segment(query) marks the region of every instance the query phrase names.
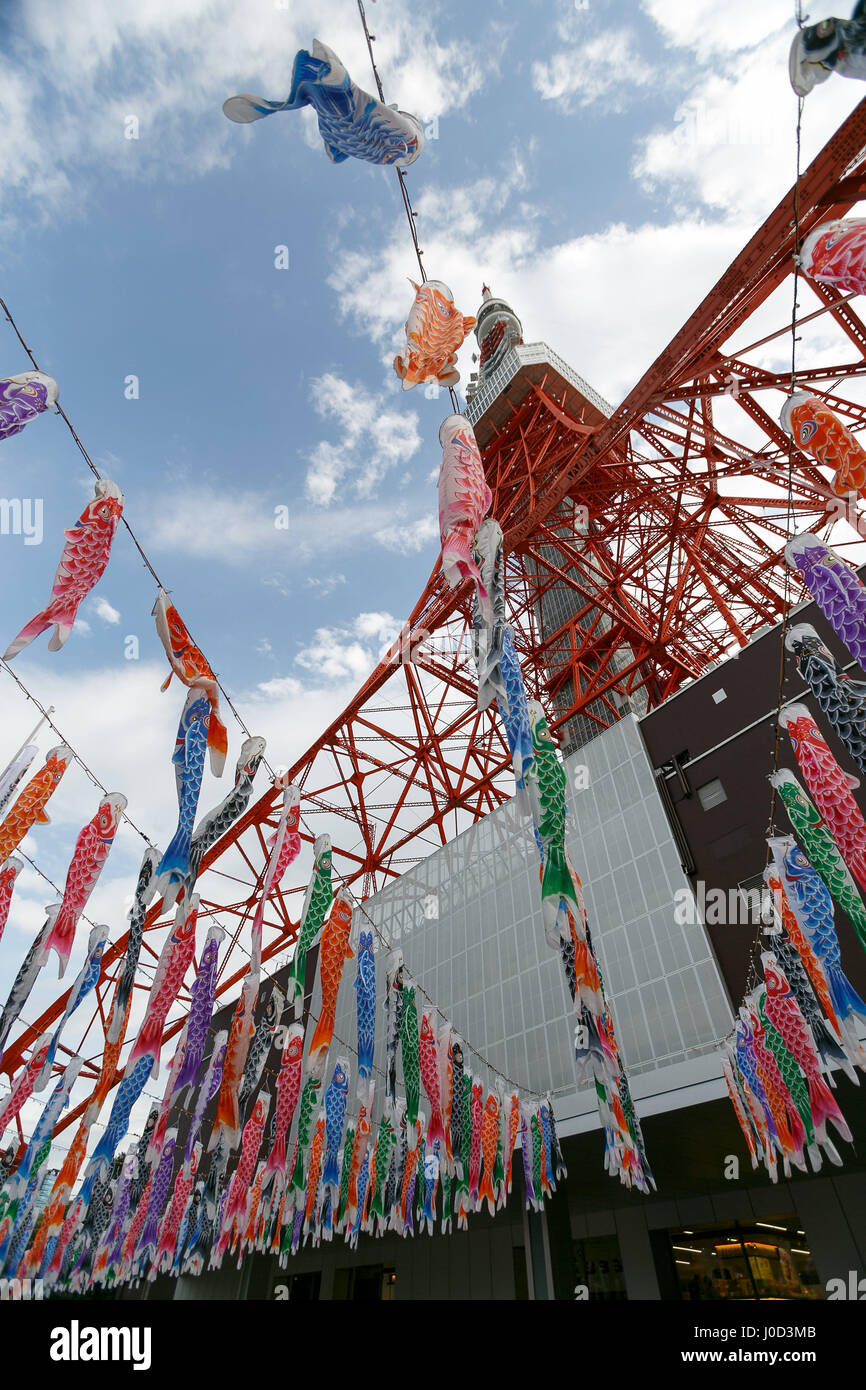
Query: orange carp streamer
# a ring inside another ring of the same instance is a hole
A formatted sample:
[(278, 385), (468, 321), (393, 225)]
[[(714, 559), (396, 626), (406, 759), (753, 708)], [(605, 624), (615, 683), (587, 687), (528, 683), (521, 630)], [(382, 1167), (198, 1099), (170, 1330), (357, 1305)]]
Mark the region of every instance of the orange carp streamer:
[(416, 384), (431, 380), (446, 388), (456, 385), (461, 378), (456, 366), (456, 354), (476, 322), (474, 317), (463, 316), (455, 306), (451, 290), (442, 281), (430, 280), (419, 286), (410, 280), (417, 295), (405, 325), (407, 346), (405, 354), (394, 357), (394, 370), (401, 379), (404, 390), (412, 389)]

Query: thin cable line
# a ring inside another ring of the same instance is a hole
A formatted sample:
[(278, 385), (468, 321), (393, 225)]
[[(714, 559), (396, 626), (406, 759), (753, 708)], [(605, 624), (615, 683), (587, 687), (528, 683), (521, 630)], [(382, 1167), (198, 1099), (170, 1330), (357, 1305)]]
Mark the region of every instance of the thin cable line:
[[(798, 96), (795, 135), (795, 180), (793, 190), (793, 296), (790, 331), (791, 339), (791, 362), (790, 395), (796, 391), (797, 365), (798, 321), (797, 317), (801, 243), (800, 222), (801, 143), (804, 99)], [(781, 627), (777, 703), (775, 718), (772, 763), (772, 777), (778, 772), (782, 733), (780, 716), (784, 699), (786, 652), (785, 642), (790, 608), (790, 566), (783, 564), (783, 610)], [(789, 434), (788, 453), (787, 501), (786, 525), (789, 538), (793, 535), (794, 524), (793, 491), (794, 439)], [(749, 993), (759, 982), (758, 958), (764, 926), (760, 921), (751, 947), (745, 994)], [(767, 832), (768, 837), (775, 834), (776, 787), (772, 782)], [(798, 28), (803, 29), (802, 4), (797, 0), (796, 17)], [(770, 865), (771, 851), (768, 843), (765, 852), (765, 870)]]
[[(120, 519), (138, 553), (159, 589), (171, 592), (163, 582), (136, 535), (124, 512)], [(87, 465), (91, 471), (98, 479), (103, 477), (71, 422), (63, 406), (58, 401), (55, 408), (58, 415), (62, 418)], [(37, 371), (41, 370), (33, 352), (23, 338), (5, 301), (0, 297), (0, 306), (18, 339)], [(214, 676), (219, 690), (235, 719), (247, 738), (252, 737), (249, 729), (215, 671)], [(192, 641), (205, 656), (203, 649), (186, 626)], [(273, 778), (273, 769), (264, 757), (262, 761)]]
[[(418, 214), (413, 210), (406, 183), (406, 169), (395, 168), (401, 196), (423, 285), (427, 283), (428, 278), (423, 262), (423, 253), (418, 240), (416, 220)], [(385, 103), (384, 90), (375, 60), (372, 45), (376, 37), (369, 32), (363, 0), (357, 0), (358, 10), (363, 28), (372, 70), (380, 100)], [(447, 387), (454, 413), (461, 413), (456, 393), (453, 387)]]
[[(5, 660), (0, 659), (0, 665), (12, 678), (22, 691), (28, 700), (36, 706), (49, 726), (57, 736), (71, 751), (73, 760), (78, 763), (92, 783), (107, 796), (108, 790), (76, 750), (68, 738), (62, 733), (38, 698), (31, 692), (24, 682)], [(150, 847), (157, 848), (149, 837), (132, 819), (124, 810), (120, 816)]]
[[(13, 852), (17, 855), (20, 855), (28, 864), (53, 890), (56, 894), (62, 898), (63, 892), (32, 858), (19, 847)], [(102, 924), (96, 924), (83, 912), (79, 914), (79, 919), (88, 924), (91, 928)], [(19, 1021), (23, 1023), (23, 1019), (19, 1017)], [(31, 1026), (24, 1024), (25, 1028)]]

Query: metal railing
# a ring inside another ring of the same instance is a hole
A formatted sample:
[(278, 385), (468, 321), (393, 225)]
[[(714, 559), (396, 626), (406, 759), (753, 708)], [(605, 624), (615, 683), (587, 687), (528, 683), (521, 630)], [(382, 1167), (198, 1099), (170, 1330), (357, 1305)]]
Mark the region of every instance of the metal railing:
[(566, 381), (607, 418), (613, 416), (614, 408), (567, 363), (544, 342), (517, 345), (509, 349), (502, 362), (492, 375), (473, 395), (464, 413), (473, 425), (478, 421), (492, 403), (524, 366), (544, 363), (549, 365)]

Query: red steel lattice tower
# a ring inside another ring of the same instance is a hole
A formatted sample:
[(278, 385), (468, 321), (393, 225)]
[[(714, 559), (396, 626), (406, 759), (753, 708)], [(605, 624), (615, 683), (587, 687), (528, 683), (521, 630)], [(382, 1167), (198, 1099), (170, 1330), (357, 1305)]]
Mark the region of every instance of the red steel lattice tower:
[[(823, 471), (791, 447), (776, 419), (790, 384), (790, 320), (794, 241), (793, 194), (787, 194), (621, 405), (614, 410), (544, 343), (523, 344), (521, 324), (511, 307), (485, 289), (477, 330), (481, 355), (466, 411), (474, 424), (505, 543), (508, 612), (529, 693), (545, 704), (564, 751), (571, 751), (629, 709), (642, 714), (782, 615), (786, 604), (803, 596), (784, 571), (782, 555), (789, 530), (834, 528), (835, 545), (859, 539)], [(335, 872), (363, 898), (513, 794), (510, 760), (495, 708), (477, 712), (469, 588), (449, 590), (437, 563), (400, 637), (343, 712), (289, 771), (302, 788), (305, 839), (327, 829), (333, 839)], [(275, 822), (280, 794), (273, 788), (260, 797), (203, 860), (201, 916), (213, 913), (229, 928), (218, 989), (222, 996), (234, 990), (248, 963), (249, 920), (267, 859), (265, 838)], [(866, 425), (866, 409), (846, 392), (866, 371), (866, 330), (851, 304), (829, 288), (801, 279), (797, 382), (818, 394), (855, 430)], [(862, 101), (800, 178), (798, 206), (801, 238), (821, 222), (845, 215), (866, 192), (866, 100)], [(265, 919), (264, 962), (284, 954), (295, 938), (304, 885), (300, 877), (270, 898)], [(126, 939), (122, 935), (106, 952), (96, 1005), (84, 1045), (84, 1082), (98, 1075), (110, 995)], [(7, 1048), (2, 1069), (11, 1074), (36, 1036), (62, 1012), (65, 995)], [(157, 902), (149, 915), (140, 989), (146, 988), (166, 921)], [(830, 366), (809, 333), (834, 324), (842, 358)], [(168, 1020), (166, 1040), (181, 1030), (188, 999), (185, 992)], [(62, 1129), (82, 1114), (87, 1097), (57, 1126)], [(759, 329), (749, 322), (766, 305)]]

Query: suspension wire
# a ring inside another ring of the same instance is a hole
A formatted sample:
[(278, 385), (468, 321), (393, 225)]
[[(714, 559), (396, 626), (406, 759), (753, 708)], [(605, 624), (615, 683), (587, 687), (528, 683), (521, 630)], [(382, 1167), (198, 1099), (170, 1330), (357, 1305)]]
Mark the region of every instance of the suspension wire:
[[(425, 285), (428, 279), (423, 260), (423, 253), (418, 238), (416, 221), (417, 213), (413, 210), (406, 182), (406, 169), (396, 168), (397, 180), (422, 281)], [(363, 29), (373, 74), (380, 100), (385, 103), (384, 90), (375, 59), (372, 45), (376, 38), (369, 31), (363, 0), (356, 0)], [(447, 387), (454, 413), (461, 413), (456, 393), (453, 387)]]
[[(88, 467), (98, 480), (103, 477), (74, 427), (61, 403), (57, 401), (55, 408), (56, 412), (63, 420)], [(141, 559), (159, 589), (169, 592), (137, 537), (125, 514), (123, 512), (120, 519)], [(8, 307), (4, 300), (0, 297), (0, 306), (18, 339), (37, 371), (41, 370), (33, 352), (22, 336)], [(252, 737), (249, 729), (216, 673), (214, 673), (217, 686), (233, 716), (247, 738)], [(204, 656), (203, 650), (186, 625), (191, 639)], [(266, 758), (262, 758), (263, 763), (273, 778), (273, 771)]]
[[(0, 665), (12, 678), (27, 698), (41, 712), (43, 719), (57, 736), (70, 750), (73, 761), (77, 762), (91, 782), (106, 795), (110, 794), (107, 789), (49, 716), (54, 706), (46, 710), (37, 697), (33, 694), (7, 661), (0, 659)], [(132, 819), (124, 810), (120, 816), (150, 847), (156, 848), (153, 841)]]
[[(795, 134), (795, 180), (793, 190), (793, 234), (792, 245), (793, 267), (793, 297), (790, 329), (791, 345), (790, 395), (795, 392), (797, 383), (798, 303), (801, 241), (800, 218), (801, 144), (804, 98), (798, 95)], [(790, 566), (783, 560), (783, 609), (780, 638), (777, 702), (775, 716), (771, 777), (778, 773), (782, 737), (781, 714), (784, 698), (786, 651), (785, 643), (791, 602), (791, 585)], [(749, 993), (759, 983), (758, 958), (765, 926), (759, 917), (757, 931), (751, 946), (745, 993)], [(787, 534), (790, 539), (794, 530), (793, 481), (795, 439), (789, 435), (787, 481)], [(778, 789), (772, 783), (767, 830), (767, 837), (775, 835), (775, 815)], [(795, 16), (799, 30), (803, 28), (802, 3), (797, 0)], [(765, 870), (769, 867), (771, 851), (768, 843), (765, 850)]]
[[(799, 196), (802, 112), (804, 99), (800, 97), (798, 101), (798, 111), (796, 132), (797, 178), (794, 189), (794, 243), (793, 301), (791, 330), (791, 395), (796, 391), (796, 361), (798, 336), (796, 330), (797, 295), (799, 286), (800, 221)], [(781, 729), (780, 716), (784, 700), (785, 654), (785, 640), (789, 619), (790, 597), (790, 567), (785, 563), (784, 568), (784, 604), (780, 637), (780, 654), (778, 688), (773, 755), (773, 773), (778, 772), (781, 741)], [(788, 452), (787, 506), (787, 526), (789, 538), (793, 533), (793, 487), (794, 441), (791, 437)], [(775, 829), (776, 787), (772, 791), (767, 834), (773, 834)], [(769, 864), (769, 846), (765, 863)]]

